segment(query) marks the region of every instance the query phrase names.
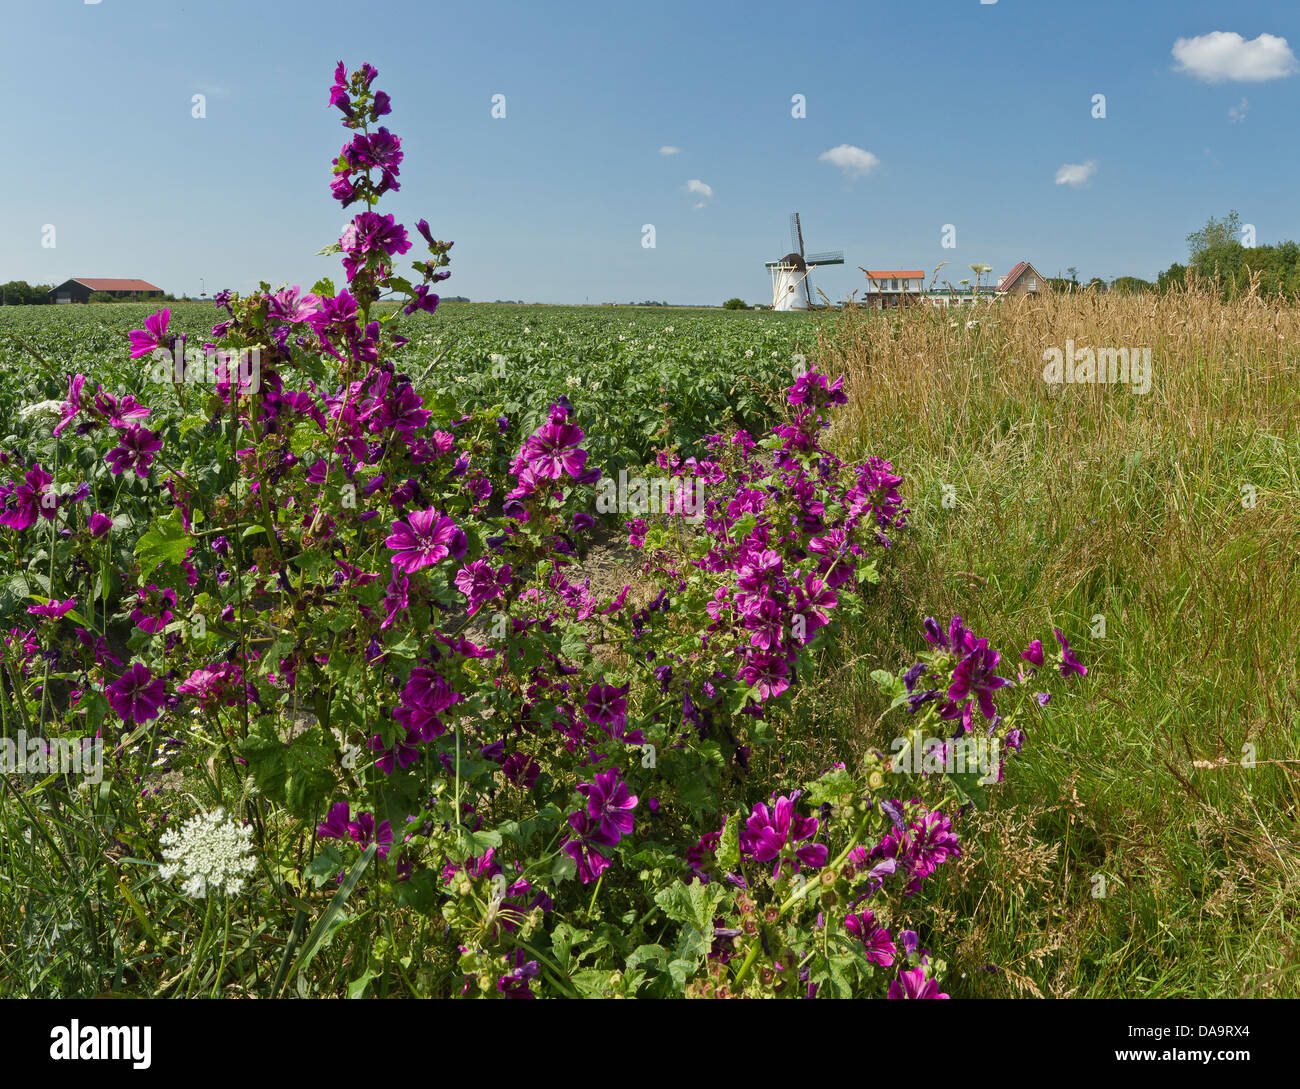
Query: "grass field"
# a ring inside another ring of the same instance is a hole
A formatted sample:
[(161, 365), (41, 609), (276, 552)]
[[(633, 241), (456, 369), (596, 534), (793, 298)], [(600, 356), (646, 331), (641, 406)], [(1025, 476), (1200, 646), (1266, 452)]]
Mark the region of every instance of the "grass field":
[[(1034, 736), (995, 806), (985, 851), (961, 872), (951, 903), (967, 993), (1106, 997), (1300, 995), (1297, 802), (1300, 771), (1300, 675), (1296, 635), (1300, 598), (1300, 315), (1293, 307), (1189, 295), (1128, 299), (1091, 295), (1005, 302), (975, 317), (912, 312), (886, 323), (853, 313), (827, 317), (819, 326), (820, 360), (849, 375), (850, 410), (838, 439), (844, 452), (889, 456), (907, 478), (913, 530), (900, 541), (899, 570), (886, 588), (893, 622), (858, 634), (863, 662), (916, 650), (916, 618), (960, 612), (974, 626), (1017, 645), (1049, 621), (1067, 631), (1092, 667), (1081, 699), (1060, 711), (1050, 736)], [(1043, 352), (1068, 340), (1081, 345), (1152, 348), (1153, 385), (1145, 397), (1120, 386), (1064, 386), (1053, 397), (1041, 377)], [(870, 733), (877, 706), (863, 683), (851, 709), (854, 728)]]

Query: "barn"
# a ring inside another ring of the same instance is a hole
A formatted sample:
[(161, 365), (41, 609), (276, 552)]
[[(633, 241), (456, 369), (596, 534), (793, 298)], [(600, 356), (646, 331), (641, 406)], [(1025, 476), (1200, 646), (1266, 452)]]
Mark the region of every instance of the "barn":
[(76, 278), (68, 280), (49, 291), (52, 303), (87, 303), (92, 293), (103, 292), (118, 298), (127, 298), (160, 296), (164, 293), (161, 288), (139, 279), (91, 278)]

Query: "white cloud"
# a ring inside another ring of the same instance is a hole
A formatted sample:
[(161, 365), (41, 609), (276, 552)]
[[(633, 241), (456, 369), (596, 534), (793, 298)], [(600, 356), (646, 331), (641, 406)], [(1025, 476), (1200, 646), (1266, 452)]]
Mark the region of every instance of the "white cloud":
[(1229, 109), (1228, 114), (1229, 118), (1235, 122), (1239, 122), (1244, 121), (1249, 108), (1249, 104), (1247, 99), (1243, 97), (1238, 105)]
[(1171, 53), (1179, 63), (1177, 69), (1206, 82), (1217, 83), (1227, 80), (1258, 82), (1289, 76), (1300, 67), (1285, 38), (1264, 33), (1251, 41), (1234, 32), (1216, 31), (1190, 39), (1178, 38)]
[(1064, 164), (1058, 170), (1055, 177), (1055, 184), (1060, 185), (1067, 185), (1077, 188), (1086, 183), (1096, 172), (1096, 161), (1090, 160), (1082, 164)]
[(698, 179), (691, 179), (685, 184), (684, 189), (688, 192), (704, 198), (693, 206), (696, 209), (704, 207), (707, 202), (712, 199), (714, 194), (711, 186)]
[(668, 156), (679, 154), (681, 149), (675, 146), (669, 145), (664, 145), (659, 150), (659, 155)]
[(871, 173), (880, 163), (879, 158), (867, 150), (848, 144), (842, 144), (819, 155), (818, 160), (830, 163), (839, 168), (849, 177), (862, 177)]

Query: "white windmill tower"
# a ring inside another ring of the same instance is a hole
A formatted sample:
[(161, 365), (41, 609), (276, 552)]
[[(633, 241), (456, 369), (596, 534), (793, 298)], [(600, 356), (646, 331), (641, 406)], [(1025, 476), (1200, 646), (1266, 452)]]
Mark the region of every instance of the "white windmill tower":
[(771, 273), (773, 292), (772, 309), (781, 311), (810, 309), (814, 305), (810, 277), (811, 270), (820, 266), (844, 263), (843, 251), (825, 252), (805, 255), (804, 243), (799, 212), (794, 212), (790, 218), (792, 251), (778, 260), (764, 263)]

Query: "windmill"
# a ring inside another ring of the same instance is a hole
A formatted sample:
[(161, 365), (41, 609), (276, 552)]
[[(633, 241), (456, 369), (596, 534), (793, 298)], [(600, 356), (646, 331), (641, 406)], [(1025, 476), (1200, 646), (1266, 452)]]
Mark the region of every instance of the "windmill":
[(799, 212), (790, 215), (791, 252), (778, 260), (764, 263), (772, 274), (773, 290), (773, 310), (809, 309), (814, 305), (809, 276), (812, 269), (823, 265), (844, 264), (843, 251), (806, 254)]

